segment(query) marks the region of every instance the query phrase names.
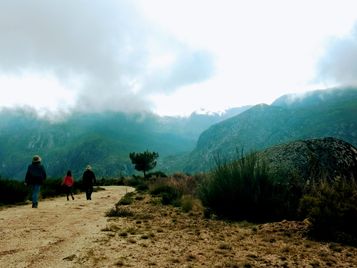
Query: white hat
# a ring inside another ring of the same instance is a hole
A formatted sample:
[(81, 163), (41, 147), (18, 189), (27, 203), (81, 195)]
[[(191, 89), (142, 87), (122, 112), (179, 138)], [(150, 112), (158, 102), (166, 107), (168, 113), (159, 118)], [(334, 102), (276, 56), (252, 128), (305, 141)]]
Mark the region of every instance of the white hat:
[(41, 158), (39, 155), (34, 155), (32, 159), (32, 163), (37, 163), (41, 162), (42, 159)]

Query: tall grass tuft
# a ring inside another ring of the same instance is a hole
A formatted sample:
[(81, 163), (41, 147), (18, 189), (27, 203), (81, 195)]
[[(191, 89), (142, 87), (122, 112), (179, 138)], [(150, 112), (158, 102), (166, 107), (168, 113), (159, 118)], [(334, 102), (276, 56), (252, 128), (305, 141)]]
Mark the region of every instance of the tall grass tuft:
[(197, 203), (195, 200), (197, 188), (197, 185), (202, 181), (204, 176), (202, 175), (189, 176), (189, 175), (181, 173), (176, 173), (169, 177), (163, 178), (163, 177), (155, 179), (150, 181), (149, 188), (149, 192), (153, 195), (160, 196), (162, 204), (166, 205), (170, 205), (179, 206), (186, 212), (191, 210), (193, 206)]
[(118, 201), (116, 205), (118, 206), (121, 205), (129, 205), (133, 203), (134, 199), (135, 192), (134, 194), (134, 192), (131, 192), (127, 193)]
[(259, 221), (276, 220), (285, 216), (286, 212), (282, 198), (286, 197), (284, 187), (272, 178), (265, 163), (260, 159), (256, 153), (252, 153), (244, 157), (241, 156), (238, 160), (229, 163), (218, 160), (216, 162), (216, 167), (203, 182), (199, 185), (199, 196), (203, 204), (219, 216), (232, 219), (239, 220)]

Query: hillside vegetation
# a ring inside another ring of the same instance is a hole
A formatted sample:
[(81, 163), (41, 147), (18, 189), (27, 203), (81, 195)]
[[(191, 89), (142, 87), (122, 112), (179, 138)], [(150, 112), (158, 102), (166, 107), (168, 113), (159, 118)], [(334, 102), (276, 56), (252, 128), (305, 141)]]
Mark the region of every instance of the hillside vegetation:
[(172, 117), (159, 117), (152, 114), (129, 114), (110, 112), (98, 114), (72, 114), (60, 121), (50, 121), (39, 117), (31, 110), (21, 109), (4, 110), (0, 111), (0, 176), (17, 179), (23, 179), (28, 164), (33, 154), (41, 154), (48, 173), (51, 177), (62, 176), (67, 169), (71, 169), (76, 177), (80, 175), (84, 167), (88, 164), (93, 165), (99, 177), (111, 177), (123, 175), (131, 175), (134, 170), (128, 157), (130, 152), (147, 150), (159, 152), (163, 156), (192, 151), (199, 134), (210, 125), (226, 118), (230, 115), (234, 115), (248, 108), (232, 109), (223, 114), (202, 115), (194, 113), (188, 118)]
[(236, 155), (237, 149), (244, 149), (245, 152), (258, 151), (279, 144), (301, 139), (307, 139), (327, 137), (333, 137), (341, 139), (357, 146), (357, 89), (353, 88), (348, 89), (339, 89), (311, 92), (305, 96), (300, 97), (286, 96), (280, 98), (271, 105), (262, 104), (255, 106), (248, 110), (238, 115), (212, 126), (201, 134), (197, 143), (196, 147), (191, 154), (181, 159), (180, 166), (183, 166), (184, 171), (189, 172), (205, 171), (211, 169), (214, 165), (214, 158), (218, 156), (228, 159), (233, 159)]
[(216, 160), (216, 166), (208, 173), (192, 176), (175, 176), (149, 182), (150, 193), (161, 197), (161, 203), (181, 206), (184, 211), (190, 211), (195, 203), (195, 198), (199, 199), (205, 208), (205, 216), (209, 218), (216, 217), (237, 221), (246, 220), (250, 222), (266, 222), (288, 220), (301, 220), (308, 219), (309, 224), (308, 231), (310, 236), (319, 239), (357, 245), (357, 233), (355, 227), (357, 223), (357, 184), (355, 179), (357, 175), (357, 148), (346, 142), (333, 138), (318, 139), (297, 141), (273, 147), (261, 152), (249, 154), (231, 161)]

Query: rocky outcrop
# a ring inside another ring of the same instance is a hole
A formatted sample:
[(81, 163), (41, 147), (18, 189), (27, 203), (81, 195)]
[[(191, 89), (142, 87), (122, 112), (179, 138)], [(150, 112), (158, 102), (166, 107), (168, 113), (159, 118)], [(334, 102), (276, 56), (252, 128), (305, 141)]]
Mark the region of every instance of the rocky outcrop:
[(265, 150), (259, 153), (267, 163), (270, 171), (281, 176), (290, 177), (294, 176), (307, 180), (323, 178), (330, 179), (334, 179), (339, 176), (349, 178), (357, 178), (357, 149), (352, 145), (342, 140), (330, 137), (327, 138), (302, 140), (297, 141), (275, 146)]

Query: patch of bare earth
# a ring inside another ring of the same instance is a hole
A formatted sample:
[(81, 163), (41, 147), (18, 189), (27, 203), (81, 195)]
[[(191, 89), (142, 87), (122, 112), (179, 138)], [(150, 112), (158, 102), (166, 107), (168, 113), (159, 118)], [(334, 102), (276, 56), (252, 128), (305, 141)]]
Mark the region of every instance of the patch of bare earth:
[(306, 238), (307, 222), (300, 222), (286, 221), (257, 225), (245, 223), (232, 223), (219, 220), (204, 219), (200, 208), (195, 208), (192, 212), (184, 213), (178, 208), (160, 205), (160, 199), (147, 195), (135, 193), (134, 197), (135, 201), (132, 204), (118, 207), (118, 217), (106, 217), (106, 226), (101, 229), (102, 235), (94, 239), (90, 248), (84, 248), (76, 258), (71, 261), (73, 267), (357, 267), (357, 248), (333, 243), (323, 243), (310, 240)]
[(39, 208), (35, 209), (31, 208), (31, 204), (0, 209), (0, 267), (12, 268), (15, 267), (73, 267), (79, 265), (78, 256), (84, 252), (88, 252), (93, 244), (93, 242), (102, 237), (102, 230), (107, 224), (107, 218), (104, 217), (106, 211), (123, 196), (134, 188), (114, 186), (112, 187), (105, 187), (106, 191), (100, 191), (93, 193), (92, 200), (87, 201), (84, 193), (79, 195), (75, 195), (75, 200), (67, 201), (65, 197), (55, 198), (39, 202)]

